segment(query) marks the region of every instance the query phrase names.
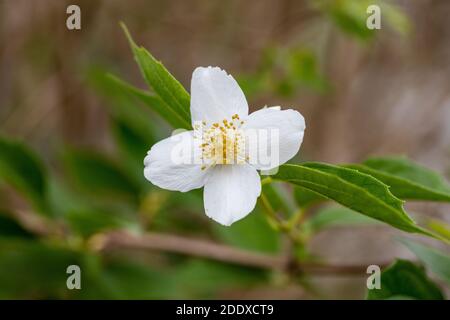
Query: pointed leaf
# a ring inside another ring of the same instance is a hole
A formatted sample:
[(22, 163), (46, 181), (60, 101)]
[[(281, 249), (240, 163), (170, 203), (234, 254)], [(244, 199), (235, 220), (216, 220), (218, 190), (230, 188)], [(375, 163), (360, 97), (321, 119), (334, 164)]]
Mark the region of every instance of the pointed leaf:
[(95, 194), (96, 197), (104, 195), (109, 198), (112, 196), (121, 196), (129, 199), (136, 200), (139, 193), (139, 189), (135, 184), (112, 160), (101, 154), (84, 150), (78, 150), (72, 149), (65, 152), (64, 157), (66, 170), (73, 181), (79, 188), (89, 194)]
[(162, 64), (162, 63), (158, 61), (144, 48), (136, 45), (124, 24), (121, 25), (129, 41), (130, 45), (145, 81), (174, 112), (182, 117), (185, 122), (190, 126), (190, 95), (185, 89), (169, 72)]
[(381, 288), (368, 290), (367, 299), (371, 300), (380, 299), (390, 299), (401, 296), (415, 299), (428, 300), (443, 300), (444, 298), (442, 293), (438, 286), (429, 279), (423, 269), (409, 261), (403, 260), (397, 260), (395, 263), (382, 272), (381, 277)]
[(432, 235), (418, 226), (413, 221), (402, 208), (402, 201), (390, 193), (388, 187), (378, 180), (366, 174), (351, 169), (320, 163), (306, 163), (301, 165), (295, 165), (289, 164), (280, 166), (279, 171), (273, 178), (293, 183), (308, 189), (335, 201), (344, 206), (373, 218), (384, 222), (404, 231)]
[(134, 86), (111, 74), (107, 74), (104, 81), (108, 83), (109, 87), (114, 90), (123, 92), (133, 97), (155, 112), (174, 128), (179, 128), (190, 129), (191, 127), (190, 123), (186, 121), (186, 120), (183, 116), (178, 114), (174, 109), (168, 106), (159, 96), (138, 88)]
[(43, 213), (50, 214), (50, 210), (47, 201), (47, 184), (46, 173), (43, 165), (36, 155), (24, 145), (21, 143), (8, 140), (4, 138), (0, 137), (0, 179), (4, 180), (15, 188), (31, 201), (36, 209)]
[(418, 243), (407, 239), (400, 239), (401, 244), (402, 243), (410, 249), (427, 267), (430, 270), (440, 278), (450, 285), (450, 255), (442, 252), (438, 250)]
[(365, 161), (362, 165), (356, 164), (347, 165), (345, 166), (370, 175), (390, 186), (390, 190), (393, 194), (402, 199), (419, 200), (426, 200), (450, 202), (450, 185), (440, 175), (435, 172), (417, 164), (405, 158), (372, 158)]

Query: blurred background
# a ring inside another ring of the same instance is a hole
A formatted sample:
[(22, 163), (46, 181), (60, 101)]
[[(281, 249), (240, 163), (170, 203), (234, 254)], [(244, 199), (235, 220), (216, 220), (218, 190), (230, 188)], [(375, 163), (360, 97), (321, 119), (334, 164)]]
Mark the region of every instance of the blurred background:
[[(227, 229), (213, 223), (203, 214), (201, 192), (178, 193), (161, 190), (144, 181), (142, 160), (150, 145), (171, 133), (170, 127), (140, 101), (121, 93), (106, 74), (110, 73), (140, 88), (147, 89), (119, 23), (124, 21), (137, 43), (148, 49), (189, 90), (191, 73), (198, 66), (220, 66), (237, 78), (247, 96), (251, 110), (274, 104), (297, 109), (306, 117), (307, 127), (304, 142), (298, 159), (336, 163), (360, 161), (371, 155), (405, 155), (450, 177), (450, 2), (443, 0), (365, 1), (353, 0), (304, 1), (296, 0), (213, 0), (57, 1), (0, 0), (0, 113), (1, 157), (13, 158), (26, 177), (8, 176), (0, 182), (0, 298), (238, 298), (278, 298), (297, 299), (320, 298), (364, 298), (366, 274), (343, 275), (323, 274), (292, 277), (279, 270), (265, 270), (143, 248), (109, 236), (110, 230), (128, 230), (133, 233), (161, 232), (218, 243), (255, 252), (274, 254), (285, 249), (285, 239), (270, 227), (258, 207), (249, 217)], [(381, 225), (356, 227), (341, 225), (318, 231), (307, 246), (312, 255), (330, 263), (364, 265), (389, 262), (396, 257), (413, 257), (393, 240), (394, 231)], [(407, 209), (450, 222), (448, 205), (412, 204)], [(82, 290), (66, 290), (66, 271), (69, 264), (81, 265)], [(371, 4), (381, 5), (381, 30), (366, 29), (366, 8)], [(81, 7), (81, 30), (68, 30), (66, 8), (71, 3)]]

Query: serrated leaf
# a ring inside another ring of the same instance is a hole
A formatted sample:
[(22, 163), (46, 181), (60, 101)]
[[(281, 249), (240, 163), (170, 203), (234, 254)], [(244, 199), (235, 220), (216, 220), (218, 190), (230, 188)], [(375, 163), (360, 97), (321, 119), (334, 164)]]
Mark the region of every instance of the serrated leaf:
[(400, 239), (399, 241), (407, 247), (425, 264), (427, 268), (448, 284), (450, 285), (450, 255), (444, 253), (438, 250), (418, 243), (407, 239)]
[(405, 297), (424, 300), (443, 300), (444, 297), (439, 287), (428, 278), (423, 268), (417, 266), (410, 261), (402, 260), (397, 260), (395, 263), (382, 272), (381, 277), (381, 288), (368, 290), (367, 299), (371, 300), (382, 299), (392, 299), (395, 297)]
[(380, 181), (368, 175), (355, 170), (321, 163), (305, 163), (301, 165), (296, 165), (288, 164), (280, 166), (279, 171), (273, 178), (293, 183), (301, 186), (333, 200), (342, 205), (370, 217), (387, 223), (394, 227), (407, 232), (420, 233), (432, 236), (432, 234), (416, 225), (403, 209), (402, 201), (390, 193), (388, 187)]
[(124, 24), (121, 24), (129, 42), (134, 55), (143, 76), (148, 85), (153, 89), (166, 104), (170, 108), (183, 119), (188, 129), (191, 125), (190, 114), (190, 95), (185, 89), (169, 72), (163, 65), (162, 63), (158, 61), (144, 48), (136, 45)]
[(20, 192), (31, 201), (36, 209), (40, 212), (46, 214), (52, 214), (47, 202), (47, 181), (46, 172), (43, 165), (36, 155), (22, 143), (13, 141), (0, 137), (0, 179), (4, 180)]
[(390, 186), (390, 190), (393, 194), (402, 199), (419, 200), (426, 200), (450, 202), (450, 187), (446, 181), (440, 175), (435, 172), (417, 164), (405, 158), (372, 158), (365, 161), (361, 165), (357, 164), (346, 165), (346, 167), (352, 168), (370, 175)]

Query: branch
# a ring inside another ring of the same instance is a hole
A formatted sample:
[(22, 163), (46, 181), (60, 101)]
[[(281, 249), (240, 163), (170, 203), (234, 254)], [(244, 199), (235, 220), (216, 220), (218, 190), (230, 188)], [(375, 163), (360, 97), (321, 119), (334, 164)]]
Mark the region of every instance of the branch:
[[(148, 233), (144, 235), (136, 235), (121, 231), (114, 232), (97, 235), (90, 241), (94, 249), (100, 251), (108, 251), (114, 249), (133, 249), (162, 251), (198, 257), (246, 266), (272, 270), (284, 270), (287, 268), (296, 272), (306, 273), (310, 273), (318, 275), (355, 275), (365, 274), (367, 269), (367, 265), (328, 265), (317, 263), (299, 263), (289, 266), (289, 262), (287, 257), (257, 253), (207, 241), (154, 232)], [(387, 264), (378, 264), (382, 269)]]

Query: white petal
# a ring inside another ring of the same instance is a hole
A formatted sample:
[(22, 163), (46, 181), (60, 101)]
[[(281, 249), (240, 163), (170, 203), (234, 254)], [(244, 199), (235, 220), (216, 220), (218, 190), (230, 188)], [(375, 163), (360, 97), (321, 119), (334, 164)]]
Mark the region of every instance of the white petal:
[(152, 146), (144, 160), (144, 175), (150, 182), (159, 187), (165, 189), (184, 192), (194, 189), (202, 187), (206, 180), (208, 170), (202, 170), (200, 161), (198, 159), (198, 154), (197, 150), (200, 150), (197, 140), (193, 138), (193, 131), (188, 131), (170, 137), (163, 140)]
[(249, 115), (242, 127), (246, 135), (247, 144), (246, 148), (249, 156), (249, 163), (258, 169), (265, 170), (273, 169), (286, 162), (297, 154), (303, 140), (305, 125), (305, 121), (302, 115), (297, 111), (291, 109), (285, 110), (279, 110), (276, 108), (263, 108)]
[(204, 120), (209, 124), (215, 122), (220, 122), (226, 118), (228, 119), (235, 114), (238, 114), (241, 118), (245, 118), (248, 114), (248, 105), (244, 94), (234, 78), (223, 70), (217, 67), (197, 67), (193, 73), (191, 83), (191, 117), (193, 123)]
[(204, 189), (204, 203), (206, 214), (209, 217), (223, 225), (228, 226), (237, 221), (243, 218), (253, 210), (256, 204), (256, 201), (261, 192), (261, 184), (259, 176), (255, 168), (245, 164), (243, 165), (219, 165), (214, 168), (209, 176)]

